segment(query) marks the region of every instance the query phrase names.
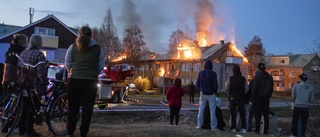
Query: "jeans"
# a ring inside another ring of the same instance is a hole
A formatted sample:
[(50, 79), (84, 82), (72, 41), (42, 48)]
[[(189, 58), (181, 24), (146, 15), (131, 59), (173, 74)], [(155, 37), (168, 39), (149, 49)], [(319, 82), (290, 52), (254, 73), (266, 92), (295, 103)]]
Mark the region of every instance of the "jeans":
[(307, 121), (309, 117), (309, 108), (306, 108), (294, 107), (293, 112), (292, 122), (292, 126), (291, 131), (294, 136), (297, 136), (298, 134), (298, 122), (299, 118), (301, 122), (301, 130), (300, 132), (302, 136), (304, 136), (306, 131)]
[(206, 106), (207, 100), (209, 103), (210, 113), (211, 125), (211, 129), (217, 129), (217, 122), (216, 113), (215, 111), (217, 103), (216, 102), (216, 96), (215, 94), (211, 95), (206, 95), (202, 94), (202, 92), (200, 93), (199, 106), (199, 110), (197, 118), (197, 121), (198, 127), (202, 127), (202, 126), (204, 122), (204, 111)]
[(256, 126), (255, 131), (256, 133), (260, 133), (260, 128), (262, 113), (264, 117), (264, 134), (268, 134), (269, 126), (269, 107), (270, 101), (269, 97), (258, 97), (254, 99), (253, 105), (255, 117), (255, 124)]
[(246, 109), (247, 109), (246, 113), (247, 111), (247, 131), (251, 131), (252, 129), (252, 123), (253, 113), (253, 109), (252, 104), (247, 104)]
[(231, 121), (231, 129), (236, 129), (236, 124), (237, 114), (239, 113), (241, 121), (241, 127), (242, 129), (246, 129), (246, 122), (243, 121), (246, 121), (245, 116), (245, 107), (243, 102), (239, 100), (233, 99), (231, 99), (230, 101), (230, 105)]

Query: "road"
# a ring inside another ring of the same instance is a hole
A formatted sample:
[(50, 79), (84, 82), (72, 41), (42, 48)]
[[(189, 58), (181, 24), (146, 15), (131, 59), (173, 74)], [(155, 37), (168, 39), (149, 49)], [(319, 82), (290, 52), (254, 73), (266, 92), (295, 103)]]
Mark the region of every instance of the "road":
[[(96, 106), (94, 111), (143, 111), (158, 111), (169, 110), (169, 107), (165, 104), (162, 103), (162, 98), (149, 97), (147, 96), (145, 97), (134, 98), (139, 101), (137, 102), (132, 101), (128, 100), (125, 100), (125, 103), (109, 103), (107, 107), (104, 109), (100, 109)], [(195, 104), (190, 104), (187, 98), (183, 98), (182, 106), (181, 110), (198, 110), (199, 105), (198, 102), (198, 97), (195, 97)], [(289, 100), (279, 99), (271, 99), (270, 103), (270, 107), (283, 107), (288, 106), (291, 104)], [(221, 108), (224, 109), (228, 109), (228, 103), (227, 99), (222, 99)]]

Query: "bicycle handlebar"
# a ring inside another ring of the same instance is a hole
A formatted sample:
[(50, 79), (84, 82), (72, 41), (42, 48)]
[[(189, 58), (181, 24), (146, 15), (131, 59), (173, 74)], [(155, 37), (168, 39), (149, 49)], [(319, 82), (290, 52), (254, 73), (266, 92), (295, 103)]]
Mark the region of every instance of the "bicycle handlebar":
[(29, 64), (24, 62), (18, 54), (15, 54), (16, 57), (20, 60), (22, 64), (28, 67), (35, 68), (39, 65), (41, 64), (45, 64), (48, 62), (46, 61), (41, 61), (34, 65)]

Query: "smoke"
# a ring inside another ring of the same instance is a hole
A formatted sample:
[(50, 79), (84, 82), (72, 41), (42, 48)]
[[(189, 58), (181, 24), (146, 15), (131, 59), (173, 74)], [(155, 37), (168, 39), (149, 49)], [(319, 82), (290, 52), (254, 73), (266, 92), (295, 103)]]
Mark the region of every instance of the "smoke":
[(197, 0), (196, 5), (196, 10), (197, 10), (194, 15), (194, 18), (196, 26), (196, 32), (208, 32), (208, 31), (210, 27), (213, 22), (213, 15), (214, 7), (212, 3), (208, 0)]
[(123, 11), (121, 16), (121, 20), (125, 23), (125, 27), (127, 28), (134, 25), (141, 26), (142, 24), (142, 19), (140, 15), (138, 13), (136, 9), (136, 5), (130, 0), (125, 0), (124, 3)]

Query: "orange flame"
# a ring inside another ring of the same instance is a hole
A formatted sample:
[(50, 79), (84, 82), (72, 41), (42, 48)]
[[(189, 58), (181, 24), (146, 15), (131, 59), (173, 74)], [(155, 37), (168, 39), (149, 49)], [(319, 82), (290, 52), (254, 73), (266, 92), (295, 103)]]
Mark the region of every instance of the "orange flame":
[(240, 50), (237, 49), (235, 44), (232, 44), (231, 48), (234, 50), (232, 51), (234, 51), (244, 59), (242, 60), (246, 63), (248, 63), (248, 61), (246, 57), (244, 57)]
[(192, 53), (192, 49), (196, 49), (194, 48), (196, 47), (188, 45), (192, 43), (190, 40), (185, 40), (183, 41), (179, 44), (177, 48), (178, 50), (178, 57), (176, 58), (181, 58), (180, 54), (182, 51), (182, 53), (186, 59), (190, 58), (194, 55)]
[(164, 68), (160, 68), (160, 72), (159, 73), (158, 72), (159, 76), (164, 76)]
[(198, 45), (201, 47), (205, 47), (207, 44), (206, 36), (205, 32), (197, 32), (196, 36), (198, 37), (196, 38), (198, 42)]
[(127, 56), (125, 55), (121, 55), (112, 60), (112, 62), (115, 62), (120, 61), (127, 58)]

